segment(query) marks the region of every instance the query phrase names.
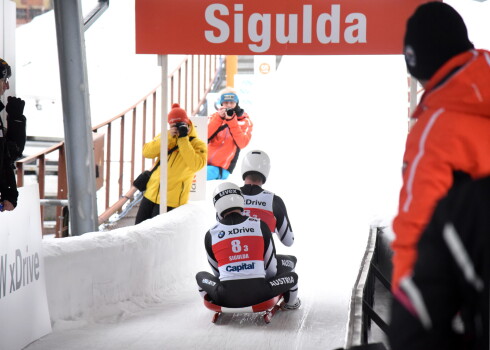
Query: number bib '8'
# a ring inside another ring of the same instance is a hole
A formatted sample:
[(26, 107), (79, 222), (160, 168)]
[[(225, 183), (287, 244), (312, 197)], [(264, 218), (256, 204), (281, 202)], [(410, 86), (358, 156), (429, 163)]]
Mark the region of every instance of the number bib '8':
[(212, 249), (218, 263), (218, 267), (221, 281), (238, 279), (261, 278), (265, 278), (264, 259), (264, 241), (262, 232), (260, 226), (260, 221), (254, 218), (249, 218), (242, 223), (234, 225), (229, 225), (219, 224), (210, 230), (212, 241)]

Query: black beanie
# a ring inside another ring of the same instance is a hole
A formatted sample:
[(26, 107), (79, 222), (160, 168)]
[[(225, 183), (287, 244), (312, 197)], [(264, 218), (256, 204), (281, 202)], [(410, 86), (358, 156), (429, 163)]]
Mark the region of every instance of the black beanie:
[(466, 26), (461, 16), (450, 6), (441, 2), (430, 2), (421, 5), (417, 8), (414, 14), (408, 19), (404, 41), (404, 52), (406, 64), (410, 74), (419, 80), (429, 80), (434, 74), (443, 64), (456, 55), (463, 52), (474, 48), (473, 44), (469, 41)]

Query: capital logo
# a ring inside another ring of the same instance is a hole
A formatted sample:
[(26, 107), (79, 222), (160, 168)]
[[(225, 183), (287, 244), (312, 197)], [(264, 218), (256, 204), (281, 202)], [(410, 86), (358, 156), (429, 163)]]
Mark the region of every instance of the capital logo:
[(229, 265), (226, 267), (226, 271), (229, 272), (239, 272), (243, 270), (253, 270), (255, 267), (255, 262), (249, 263), (248, 264), (244, 262), (245, 263), (243, 263), (239, 265)]
[(220, 239), (224, 237), (225, 235), (225, 231), (220, 231), (218, 234), (218, 236)]

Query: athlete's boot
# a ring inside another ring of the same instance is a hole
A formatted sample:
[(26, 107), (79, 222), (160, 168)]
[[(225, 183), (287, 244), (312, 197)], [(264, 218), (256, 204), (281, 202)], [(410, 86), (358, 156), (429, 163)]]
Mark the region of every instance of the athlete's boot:
[(298, 309), (301, 305), (301, 300), (298, 298), (297, 298), (295, 303), (293, 304), (285, 303), (280, 307), (284, 310), (294, 310)]

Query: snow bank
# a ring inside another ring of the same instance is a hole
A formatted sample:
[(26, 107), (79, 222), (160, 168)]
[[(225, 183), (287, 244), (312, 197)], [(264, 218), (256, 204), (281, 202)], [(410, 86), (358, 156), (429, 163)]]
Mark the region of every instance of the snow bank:
[(84, 322), (108, 318), (121, 317), (132, 308), (140, 307), (163, 300), (167, 294), (177, 293), (185, 286), (195, 285), (194, 274), (200, 270), (208, 268), (203, 242), (205, 232), (209, 229), (214, 217), (213, 205), (206, 205), (202, 202), (195, 202), (183, 206), (135, 226), (126, 227), (109, 232), (95, 232), (76, 237), (42, 241), (46, 273), (46, 287), (51, 321), (55, 329), (66, 327), (67, 321), (72, 321), (72, 326), (77, 326)]

